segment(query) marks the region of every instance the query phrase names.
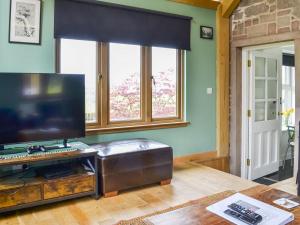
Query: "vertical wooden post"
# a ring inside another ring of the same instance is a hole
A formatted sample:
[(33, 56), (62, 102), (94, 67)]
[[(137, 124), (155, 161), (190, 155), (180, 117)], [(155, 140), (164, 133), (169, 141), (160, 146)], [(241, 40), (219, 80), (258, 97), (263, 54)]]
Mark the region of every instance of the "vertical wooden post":
[[(295, 128), (296, 126), (295, 132), (296, 130), (295, 137), (294, 156), (294, 176), (297, 176), (297, 173), (299, 173), (298, 177), (299, 179), (300, 178), (300, 164), (299, 145), (300, 139), (297, 137), (300, 137), (299, 134), (299, 128), (300, 122), (299, 124), (300, 118), (300, 95), (297, 93), (300, 93), (300, 64), (298, 63), (300, 60), (300, 39), (298, 38), (294, 40), (295, 50), (295, 94), (296, 92), (295, 99), (295, 113), (296, 111), (295, 118)], [(299, 180), (298, 178), (298, 189), (299, 193), (297, 194), (300, 194), (300, 185)]]
[(217, 125), (217, 148), (218, 156), (229, 156), (229, 67), (230, 69), (229, 60), (229, 44), (230, 46), (229, 33), (230, 27), (229, 22), (230, 22), (229, 18), (224, 18), (222, 15), (222, 5), (220, 4), (217, 9), (216, 16), (216, 21), (217, 55), (217, 72), (216, 76), (217, 80), (217, 88), (216, 92), (217, 100), (217, 119), (216, 117)]
[(241, 0), (223, 0), (221, 1), (222, 7), (222, 16), (226, 18), (229, 18), (234, 10), (235, 10), (238, 5), (239, 5), (240, 1)]

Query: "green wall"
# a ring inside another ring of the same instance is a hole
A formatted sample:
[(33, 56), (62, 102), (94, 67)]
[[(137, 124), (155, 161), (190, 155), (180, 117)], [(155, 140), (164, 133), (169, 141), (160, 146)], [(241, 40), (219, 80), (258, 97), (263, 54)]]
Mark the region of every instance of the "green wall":
[[(174, 147), (174, 152), (176, 156), (191, 154), (203, 151), (215, 150), (216, 146), (216, 97), (215, 93), (216, 83), (216, 71), (215, 67), (216, 59), (216, 45), (215, 41), (200, 39), (200, 25), (205, 25), (215, 27), (215, 11), (175, 3), (165, 0), (105, 0), (105, 1), (161, 11), (179, 14), (193, 17), (192, 23), (191, 42), (192, 51), (187, 52), (186, 57), (186, 113), (187, 121), (192, 122), (188, 127), (137, 132), (129, 132), (85, 137), (84, 141), (87, 143), (134, 138), (150, 138), (170, 145)], [(53, 39), (54, 9), (54, 0), (43, 0), (42, 35), (42, 45), (40, 46), (8, 43), (9, 17), (10, 0), (0, 0), (0, 72), (48, 72), (50, 73), (55, 71), (55, 40)], [(214, 91), (212, 95), (206, 95), (206, 87), (212, 87)]]

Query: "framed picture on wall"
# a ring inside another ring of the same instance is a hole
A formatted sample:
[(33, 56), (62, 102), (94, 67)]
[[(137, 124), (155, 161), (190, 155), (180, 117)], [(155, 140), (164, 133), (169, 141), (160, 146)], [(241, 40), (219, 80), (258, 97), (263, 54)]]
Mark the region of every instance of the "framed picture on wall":
[(9, 38), (9, 43), (19, 43), (34, 44), (41, 45), (41, 4), (42, 4), (40, 0), (11, 0), (10, 11), (10, 15)]
[(213, 27), (204, 26), (200, 26), (200, 37), (204, 39), (213, 39)]

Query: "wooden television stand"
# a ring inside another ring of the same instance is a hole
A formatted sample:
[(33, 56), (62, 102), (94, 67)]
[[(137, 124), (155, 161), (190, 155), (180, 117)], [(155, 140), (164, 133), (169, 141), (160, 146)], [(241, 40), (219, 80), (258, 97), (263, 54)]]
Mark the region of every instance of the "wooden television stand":
[[(49, 152), (30, 155), (21, 158), (15, 157), (8, 159), (4, 159), (0, 157), (0, 169), (7, 167), (25, 166), (28, 167), (34, 172), (30, 175), (26, 174), (26, 170), (19, 173), (15, 172), (11, 172), (6, 175), (2, 172), (0, 175), (0, 213), (12, 211), (45, 204), (86, 196), (93, 196), (97, 199), (99, 198), (98, 181), (98, 174), (97, 151), (91, 148), (78, 149), (72, 145), (73, 150), (64, 152), (57, 152), (49, 154)], [(35, 168), (42, 168), (45, 164), (49, 167), (66, 163), (71, 164), (74, 168), (74, 173), (68, 176), (52, 179), (46, 179), (35, 172)], [(89, 165), (91, 170), (87, 171), (82, 165), (82, 163)]]

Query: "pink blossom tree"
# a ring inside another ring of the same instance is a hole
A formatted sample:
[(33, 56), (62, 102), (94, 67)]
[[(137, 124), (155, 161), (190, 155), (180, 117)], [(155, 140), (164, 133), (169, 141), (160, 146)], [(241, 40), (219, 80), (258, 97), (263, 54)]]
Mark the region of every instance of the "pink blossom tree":
[[(139, 73), (134, 73), (124, 80), (121, 84), (114, 87), (110, 92), (110, 117), (112, 121), (133, 120), (140, 119), (141, 107), (141, 98), (140, 77)], [(176, 76), (174, 69), (169, 69), (166, 71), (160, 72), (157, 74), (153, 75), (152, 95), (152, 99), (153, 117), (157, 118), (162, 117), (169, 117), (176, 116)]]

